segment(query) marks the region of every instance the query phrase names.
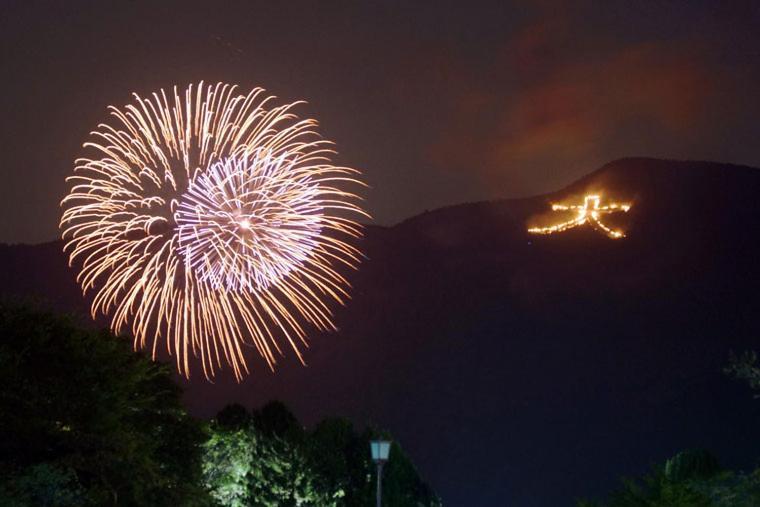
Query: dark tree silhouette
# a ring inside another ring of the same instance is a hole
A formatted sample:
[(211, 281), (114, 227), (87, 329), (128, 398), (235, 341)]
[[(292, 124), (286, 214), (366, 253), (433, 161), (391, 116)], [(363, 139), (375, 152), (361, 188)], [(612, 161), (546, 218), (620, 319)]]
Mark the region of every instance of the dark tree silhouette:
[(82, 328), (71, 318), (54, 315), (31, 307), (3, 302), (0, 307), (0, 502), (4, 505), (201, 505), (207, 497), (200, 485), (200, 446), (205, 436), (198, 422), (190, 418), (180, 404), (180, 390), (173, 382), (168, 368), (131, 351), (129, 342), (104, 331), (93, 331)]

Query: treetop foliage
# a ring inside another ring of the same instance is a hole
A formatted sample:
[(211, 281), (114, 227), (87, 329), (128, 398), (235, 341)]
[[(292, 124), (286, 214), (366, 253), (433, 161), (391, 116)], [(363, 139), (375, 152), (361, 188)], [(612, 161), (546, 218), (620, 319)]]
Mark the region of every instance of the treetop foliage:
[(170, 369), (130, 350), (129, 343), (105, 331), (93, 331), (80, 327), (74, 319), (7, 302), (0, 302), (0, 482), (0, 505), (200, 505), (206, 497), (200, 481), (201, 444), (205, 438), (202, 425), (187, 415), (180, 402), (180, 389), (173, 383)]
[(637, 479), (623, 479), (621, 488), (611, 493), (606, 503), (597, 503), (586, 500), (578, 500), (577, 507), (752, 507), (760, 505), (760, 469), (748, 474), (722, 470), (719, 466), (716, 458), (705, 450), (689, 450), (678, 453), (661, 465), (654, 467), (651, 472)]
[[(315, 506), (366, 506), (374, 503), (375, 467), (370, 458), (369, 440), (380, 434), (370, 428), (358, 433), (350, 421), (338, 418), (324, 420), (308, 431), (282, 402), (273, 401), (251, 412), (241, 405), (228, 405), (209, 423), (191, 418), (180, 403), (181, 389), (173, 382), (171, 369), (131, 350), (129, 342), (110, 333), (83, 328), (71, 317), (56, 315), (33, 307), (0, 301), (0, 505), (12, 507), (193, 506)], [(384, 472), (385, 505), (437, 506), (441, 504), (396, 443)]]
[[(369, 427), (359, 434), (348, 419), (329, 418), (319, 422), (312, 430), (306, 430), (284, 404), (275, 400), (250, 413), (238, 405), (230, 405), (221, 410), (210, 426), (211, 437), (205, 446), (203, 470), (205, 483), (217, 503), (224, 506), (241, 507), (246, 505), (269, 506), (366, 506), (374, 503), (376, 468), (370, 457), (369, 441), (382, 435)], [(421, 480), (415, 468), (398, 444), (394, 443), (383, 473), (383, 496), (385, 506), (439, 506), (440, 502), (429, 487)]]

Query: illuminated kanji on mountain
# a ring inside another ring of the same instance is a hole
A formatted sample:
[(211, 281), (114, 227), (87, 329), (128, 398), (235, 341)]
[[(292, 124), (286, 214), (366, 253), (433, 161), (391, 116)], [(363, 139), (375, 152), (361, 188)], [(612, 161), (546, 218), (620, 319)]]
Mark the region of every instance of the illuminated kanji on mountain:
[(565, 231), (583, 225), (587, 223), (596, 229), (602, 231), (609, 237), (613, 239), (625, 238), (625, 234), (619, 230), (614, 230), (603, 223), (600, 219), (601, 215), (619, 212), (627, 212), (632, 208), (630, 204), (611, 203), (604, 206), (600, 205), (601, 199), (601, 195), (586, 195), (582, 205), (552, 204), (552, 211), (576, 211), (577, 215), (574, 219), (546, 227), (537, 227), (529, 228), (528, 232), (536, 234), (550, 234)]

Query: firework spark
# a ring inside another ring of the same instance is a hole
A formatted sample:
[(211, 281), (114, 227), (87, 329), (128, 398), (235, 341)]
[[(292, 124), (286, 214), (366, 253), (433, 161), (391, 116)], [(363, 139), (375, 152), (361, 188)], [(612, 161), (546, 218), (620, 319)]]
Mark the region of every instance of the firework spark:
[(302, 362), (301, 347), (306, 346), (306, 323), (320, 330), (334, 329), (330, 301), (345, 302), (349, 284), (336, 268), (341, 264), (356, 268), (361, 254), (350, 243), (362, 233), (354, 218), (367, 215), (359, 208), (357, 195), (344, 188), (361, 185), (356, 170), (330, 164), (331, 144), (318, 136), (314, 119), (299, 119), (291, 111), (298, 103), (270, 107), (273, 97), (264, 97), (262, 88), (243, 95), (227, 84), (207, 85), (201, 84), (168, 94), (163, 90), (146, 99), (134, 94), (134, 102), (121, 109), (109, 107), (114, 124), (101, 124), (84, 147), (95, 155), (77, 160), (69, 194), (62, 201), (61, 229), (71, 264), (79, 267), (78, 281), (85, 292), (95, 290), (91, 311), (94, 318), (99, 312), (110, 316), (113, 332), (130, 329), (136, 348), (151, 347), (154, 357), (161, 342), (176, 359), (178, 370), (189, 376), (190, 355), (200, 356), (206, 378), (227, 362), (238, 379), (249, 371), (243, 349), (252, 344), (272, 369), (286, 342)]
[(612, 203), (605, 206), (600, 205), (600, 195), (589, 195), (585, 196), (583, 205), (574, 205), (552, 204), (552, 211), (577, 211), (576, 217), (572, 220), (547, 227), (539, 227), (529, 228), (527, 232), (538, 234), (549, 234), (563, 231), (580, 226), (587, 223), (593, 227), (602, 231), (609, 237), (613, 239), (618, 239), (626, 236), (622, 231), (614, 230), (605, 225), (600, 219), (600, 215), (618, 212), (628, 212), (631, 206), (627, 204)]

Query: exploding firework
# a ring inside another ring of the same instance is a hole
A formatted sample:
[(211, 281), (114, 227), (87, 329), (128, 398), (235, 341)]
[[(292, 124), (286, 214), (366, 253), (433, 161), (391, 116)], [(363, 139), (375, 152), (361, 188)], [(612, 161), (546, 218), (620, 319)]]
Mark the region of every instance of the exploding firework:
[(618, 212), (628, 212), (631, 206), (627, 204), (612, 203), (605, 206), (600, 205), (600, 195), (588, 195), (584, 197), (584, 205), (574, 205), (552, 204), (552, 211), (576, 211), (576, 217), (572, 220), (547, 227), (539, 227), (529, 228), (528, 231), (535, 234), (550, 234), (563, 231), (583, 225), (587, 223), (593, 227), (602, 231), (609, 237), (613, 239), (625, 238), (625, 234), (621, 231), (611, 229), (601, 221), (600, 215)]
[(355, 269), (361, 257), (351, 240), (362, 233), (355, 219), (366, 214), (359, 208), (357, 195), (348, 189), (361, 185), (356, 169), (331, 165), (331, 144), (318, 136), (314, 119), (300, 119), (291, 111), (298, 103), (273, 106), (261, 88), (241, 95), (234, 86), (201, 84), (167, 94), (163, 90), (146, 99), (134, 94), (134, 102), (122, 108), (109, 107), (114, 122), (100, 125), (85, 146), (92, 158), (77, 159), (69, 194), (61, 201), (64, 208), (60, 225), (71, 265), (79, 267), (78, 281), (85, 292), (94, 291), (91, 313), (109, 315), (114, 333), (130, 329), (136, 348), (151, 348), (154, 358), (160, 343), (176, 358), (178, 370), (189, 376), (190, 356), (198, 356), (208, 378), (226, 361), (239, 379), (248, 372), (244, 350), (252, 345), (272, 369), (286, 343), (303, 363), (301, 348), (306, 345), (306, 324), (321, 330), (334, 329), (331, 302), (344, 303), (349, 285), (338, 269), (341, 264)]

